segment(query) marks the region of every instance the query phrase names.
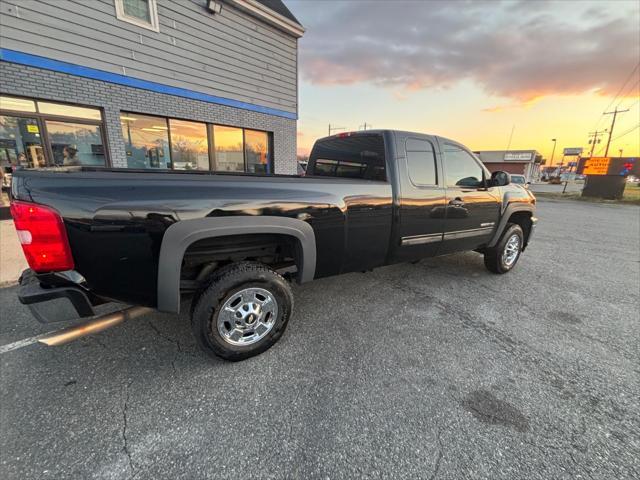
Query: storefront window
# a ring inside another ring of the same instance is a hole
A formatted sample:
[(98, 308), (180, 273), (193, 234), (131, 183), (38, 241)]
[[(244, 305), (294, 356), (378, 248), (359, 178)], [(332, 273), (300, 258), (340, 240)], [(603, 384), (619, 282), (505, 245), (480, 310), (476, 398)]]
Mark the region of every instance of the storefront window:
[(187, 170), (209, 170), (209, 148), (207, 136), (207, 128), (206, 124), (179, 120), (169, 119), (171, 143), (171, 157), (173, 161), (173, 168)]
[(33, 118), (9, 116), (2, 115), (0, 118), (0, 166), (3, 168), (21, 166), (27, 168), (37, 168), (46, 165), (40, 130), (37, 119)]
[(215, 171), (227, 171), (244, 172), (243, 129), (239, 128), (215, 125), (214, 130), (215, 160)]
[(245, 130), (245, 151), (247, 166), (247, 171), (251, 173), (260, 173), (264, 174), (271, 173), (270, 169), (269, 154), (269, 138), (266, 132), (250, 130)]
[(271, 135), (267, 132), (234, 127), (145, 115), (128, 112), (121, 112), (120, 118), (128, 161), (128, 168), (144, 169), (151, 168), (186, 170), (210, 170), (224, 172), (246, 172), (260, 174), (273, 174), (273, 161), (271, 149)]
[[(7, 167), (20, 165), (29, 168), (70, 165), (107, 166), (107, 154), (103, 140), (102, 114), (101, 109), (14, 97), (0, 96), (0, 164)], [(69, 117), (66, 121), (59, 117)]]
[(81, 119), (94, 120), (101, 121), (101, 114), (100, 110), (72, 105), (59, 104), (39, 101), (38, 104), (38, 109), (41, 114), (60, 116), (71, 117)]
[(95, 125), (54, 121), (47, 120), (46, 125), (53, 155), (53, 164), (61, 166), (86, 165), (89, 166), (104, 166), (106, 162), (102, 139), (101, 126)]
[(171, 168), (171, 156), (169, 150), (169, 138), (167, 122), (165, 118), (141, 115), (123, 112), (121, 116), (122, 133), (124, 138), (128, 164), (128, 168), (142, 169), (147, 168), (158, 168), (167, 169)]

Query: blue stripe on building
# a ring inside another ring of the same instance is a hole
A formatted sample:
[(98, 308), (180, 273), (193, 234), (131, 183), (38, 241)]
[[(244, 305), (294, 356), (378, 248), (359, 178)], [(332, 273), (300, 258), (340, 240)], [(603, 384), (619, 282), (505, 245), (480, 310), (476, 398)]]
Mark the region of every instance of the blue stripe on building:
[(297, 114), (281, 110), (202, 93), (188, 89), (176, 87), (92, 68), (7, 49), (0, 48), (0, 60), (4, 61), (68, 74), (151, 91), (164, 94), (172, 95), (251, 111), (297, 120)]

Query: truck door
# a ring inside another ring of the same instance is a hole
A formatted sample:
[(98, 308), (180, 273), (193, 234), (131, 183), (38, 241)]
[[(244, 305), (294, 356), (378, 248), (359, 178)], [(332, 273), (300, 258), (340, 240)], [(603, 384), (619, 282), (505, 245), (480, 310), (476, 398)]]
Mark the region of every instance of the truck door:
[(445, 141), (441, 144), (443, 155), (443, 166), (446, 191), (446, 207), (444, 241), (440, 253), (448, 253), (457, 251), (472, 250), (485, 245), (489, 240), (498, 224), (500, 208), (500, 196), (497, 187), (485, 187), (486, 181), (489, 177), (488, 172), (474, 156), (461, 146)]
[(437, 149), (435, 138), (426, 136), (410, 136), (398, 135), (396, 139), (397, 165), (397, 174), (399, 186), (399, 211), (396, 240), (399, 244), (394, 250), (394, 261), (407, 261), (436, 255), (443, 239), (445, 211), (445, 193), (441, 169), (438, 164), (436, 153)]

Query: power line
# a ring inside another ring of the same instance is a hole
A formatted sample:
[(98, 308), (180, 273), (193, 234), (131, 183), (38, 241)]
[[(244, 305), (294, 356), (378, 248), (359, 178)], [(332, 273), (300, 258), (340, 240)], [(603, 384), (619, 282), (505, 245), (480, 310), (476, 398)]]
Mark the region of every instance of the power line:
[(621, 95), (620, 100), (616, 106), (620, 106), (622, 103), (636, 87), (636, 86), (640, 86), (640, 77), (635, 83), (630, 86), (630, 88)]
[[(640, 128), (640, 123), (635, 126), (625, 131), (619, 135), (618, 135), (610, 140), (614, 142), (619, 139)], [(603, 147), (600, 147), (600, 148), (597, 153), (598, 157), (602, 151)]]
[(640, 123), (633, 127), (632, 127), (626, 131), (612, 139), (612, 141), (614, 141), (625, 136), (639, 128), (640, 128)]
[[(629, 81), (632, 77), (635, 72), (640, 66), (640, 62), (638, 62), (625, 80), (620, 88), (617, 93), (604, 110), (606, 112), (614, 103)], [(593, 128), (593, 130), (596, 130), (605, 114), (602, 114)]]
[(618, 91), (616, 95), (605, 109), (605, 111), (608, 110), (618, 97), (624, 88), (635, 72), (640, 66), (640, 61), (639, 61), (634, 68), (630, 73), (623, 84)]

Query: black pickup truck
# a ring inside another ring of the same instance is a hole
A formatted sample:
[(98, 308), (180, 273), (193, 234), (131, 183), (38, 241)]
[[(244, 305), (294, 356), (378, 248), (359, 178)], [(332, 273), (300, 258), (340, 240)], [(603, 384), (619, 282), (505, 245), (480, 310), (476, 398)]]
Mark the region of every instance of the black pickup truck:
[(483, 255), (487, 270), (500, 274), (511, 271), (529, 242), (536, 223), (534, 195), (526, 189), (512, 184), (506, 172), (490, 173), (464, 145), (441, 137), (399, 131), (379, 130), (339, 134), (318, 140), (313, 147), (305, 176), (263, 176), (199, 172), (133, 172), (129, 170), (73, 168), (50, 171), (16, 171), (12, 184), (12, 215), (30, 267), (21, 278), (20, 300), (42, 321), (53, 321), (63, 309), (53, 303), (72, 305), (74, 317), (94, 317), (100, 306), (116, 302), (178, 314), (182, 299), (191, 298), (191, 323), (196, 340), (207, 353), (237, 361), (265, 351), (282, 336), (293, 309), (293, 297), (289, 281), (306, 282), (319, 278), (472, 249)]

